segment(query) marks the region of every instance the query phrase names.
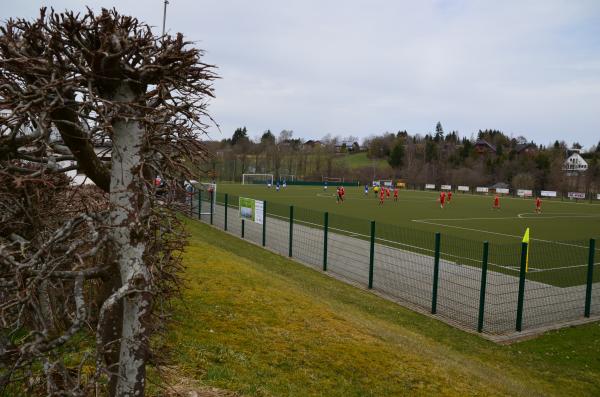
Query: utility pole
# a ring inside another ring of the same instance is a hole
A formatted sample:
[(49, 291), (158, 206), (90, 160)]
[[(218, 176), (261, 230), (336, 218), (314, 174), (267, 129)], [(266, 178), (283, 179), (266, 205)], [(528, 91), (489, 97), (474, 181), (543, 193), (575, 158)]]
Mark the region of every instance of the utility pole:
[(164, 0), (164, 4), (163, 19), (162, 36), (166, 35), (165, 34), (165, 30), (166, 18), (167, 5), (169, 4), (169, 1), (168, 0)]

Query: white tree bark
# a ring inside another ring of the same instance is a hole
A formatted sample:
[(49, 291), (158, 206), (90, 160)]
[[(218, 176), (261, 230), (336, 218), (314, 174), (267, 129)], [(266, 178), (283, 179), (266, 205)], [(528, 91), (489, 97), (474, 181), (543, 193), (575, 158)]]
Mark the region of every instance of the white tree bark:
[[(137, 233), (143, 226), (141, 221), (148, 210), (145, 195), (140, 193), (140, 189), (144, 189), (142, 166), (142, 151), (144, 131), (136, 121), (120, 119), (114, 123), (110, 191), (112, 233), (116, 259), (119, 267), (122, 284), (138, 289), (145, 289), (149, 284), (149, 271), (145, 265), (143, 256), (147, 245), (142, 237), (144, 233)], [(116, 396), (140, 396), (144, 395), (145, 361), (147, 349), (147, 333), (145, 319), (150, 310), (150, 300), (148, 293), (134, 293), (123, 298), (122, 335), (120, 344), (119, 367)], [(133, 102), (136, 97), (127, 85), (123, 85), (117, 93), (115, 100), (121, 102)]]

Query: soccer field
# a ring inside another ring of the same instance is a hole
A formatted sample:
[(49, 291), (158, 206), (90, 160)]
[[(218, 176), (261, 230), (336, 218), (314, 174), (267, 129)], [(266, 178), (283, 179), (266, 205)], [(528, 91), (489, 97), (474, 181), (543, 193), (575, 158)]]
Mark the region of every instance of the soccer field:
[[(334, 185), (326, 191), (322, 187), (290, 186), (279, 191), (262, 185), (219, 184), (218, 188), (219, 198), (223, 192), (231, 195), (230, 204), (235, 205), (236, 196), (266, 200), (269, 215), (285, 218), (289, 215), (289, 206), (294, 205), (295, 221), (318, 227), (323, 223), (323, 212), (327, 211), (330, 215), (329, 227), (356, 237), (369, 238), (371, 220), (376, 222), (378, 243), (400, 246), (404, 249), (417, 249), (422, 252), (433, 252), (433, 232), (440, 232), (442, 236), (442, 257), (457, 263), (478, 266), (481, 261), (482, 241), (490, 241), (490, 264), (502, 267), (502, 271), (514, 274), (518, 271), (520, 259), (520, 242), (525, 231), (529, 227), (531, 237), (528, 278), (561, 286), (582, 285), (585, 281), (589, 239), (598, 237), (600, 229), (600, 204), (544, 199), (542, 205), (542, 214), (534, 213), (534, 199), (501, 197), (501, 210), (492, 210), (493, 196), (454, 193), (451, 202), (441, 209), (438, 200), (439, 192), (401, 190), (397, 203), (390, 197), (380, 206), (378, 198), (371, 192), (366, 196), (362, 187), (347, 187), (344, 204), (336, 204)], [(600, 272), (595, 272), (593, 280), (600, 280)]]
[(398, 203), (386, 198), (384, 205), (379, 205), (379, 199), (372, 193), (365, 196), (362, 187), (346, 187), (346, 198), (344, 203), (340, 205), (336, 204), (335, 187), (331, 186), (327, 191), (320, 187), (290, 186), (277, 192), (262, 185), (219, 184), (218, 192), (265, 200), (269, 202), (329, 212), (414, 229), (441, 233), (480, 241), (487, 240), (495, 242), (514, 242), (521, 239), (526, 228), (529, 226), (533, 240), (551, 240), (555, 241), (584, 240), (598, 236), (600, 232), (600, 204), (592, 204), (587, 201), (583, 202), (563, 201), (559, 199), (545, 199), (542, 204), (542, 215), (534, 214), (534, 199), (506, 197), (501, 198), (501, 210), (492, 210), (493, 196), (454, 193), (450, 203), (441, 209), (438, 201), (439, 192), (400, 190)]

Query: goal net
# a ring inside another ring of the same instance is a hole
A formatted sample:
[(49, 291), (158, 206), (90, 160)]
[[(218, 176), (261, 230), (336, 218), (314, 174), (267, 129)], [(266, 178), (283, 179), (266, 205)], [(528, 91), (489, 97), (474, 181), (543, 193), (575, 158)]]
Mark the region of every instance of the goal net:
[(291, 182), (295, 181), (295, 175), (289, 174), (284, 174), (280, 175), (280, 180), (282, 181)]
[(248, 173), (242, 175), (242, 184), (268, 184), (273, 185), (273, 174), (252, 174)]

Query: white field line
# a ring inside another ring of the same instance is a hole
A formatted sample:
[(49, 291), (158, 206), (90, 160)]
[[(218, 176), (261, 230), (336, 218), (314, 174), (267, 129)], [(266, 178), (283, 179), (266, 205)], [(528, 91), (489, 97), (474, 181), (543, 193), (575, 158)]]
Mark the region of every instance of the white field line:
[[(480, 229), (470, 228), (459, 226), (451, 225), (435, 222), (430, 222), (426, 220), (421, 220), (417, 219), (412, 221), (414, 222), (428, 224), (445, 227), (478, 232), (482, 233), (491, 234), (521, 239), (524, 237), (522, 236), (496, 232)], [(587, 246), (583, 246), (579, 245), (550, 240), (535, 238), (531, 238), (530, 240), (552, 243), (560, 245), (575, 247), (580, 248), (588, 248)], [(466, 220), (470, 218), (465, 218)]]

